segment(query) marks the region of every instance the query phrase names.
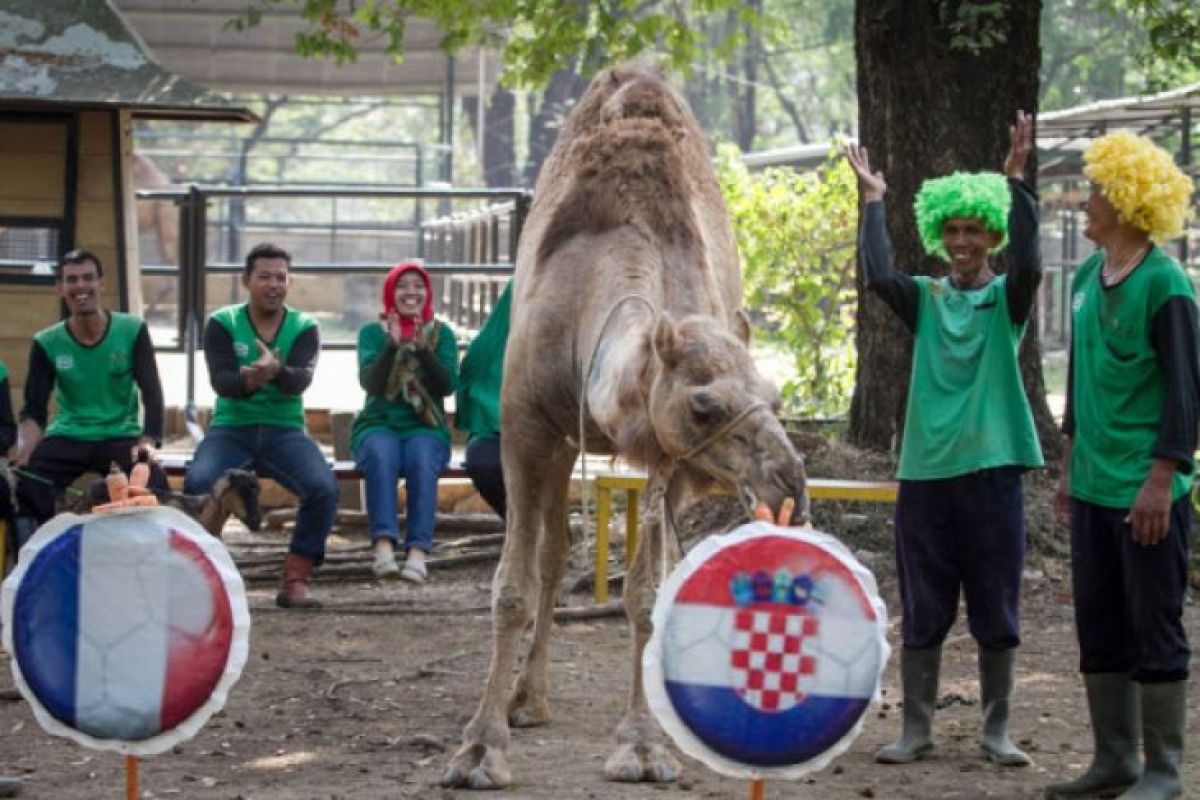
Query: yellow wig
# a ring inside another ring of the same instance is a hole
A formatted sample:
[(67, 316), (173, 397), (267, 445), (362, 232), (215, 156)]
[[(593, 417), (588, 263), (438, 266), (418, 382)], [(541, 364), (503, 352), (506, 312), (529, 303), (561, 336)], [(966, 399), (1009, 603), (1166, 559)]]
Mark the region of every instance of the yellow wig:
[(1127, 132), (1118, 132), (1096, 139), (1084, 152), (1084, 174), (1098, 186), (1117, 212), (1121, 220), (1147, 232), (1158, 243), (1180, 236), (1189, 213), (1193, 183), (1176, 165), (1168, 153), (1144, 137)]

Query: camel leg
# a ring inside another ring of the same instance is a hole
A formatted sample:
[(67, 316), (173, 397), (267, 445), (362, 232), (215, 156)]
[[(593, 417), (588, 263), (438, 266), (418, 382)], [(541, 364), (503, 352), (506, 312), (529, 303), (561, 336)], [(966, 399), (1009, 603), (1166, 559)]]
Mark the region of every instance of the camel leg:
[[(632, 635), (632, 660), (631, 679), (625, 714), (616, 729), (617, 747), (605, 764), (605, 775), (610, 780), (625, 782), (672, 782), (681, 774), (681, 764), (664, 746), (662, 733), (648, 706), (644, 691), (642, 668), (642, 654), (652, 632), (651, 618), (662, 562), (663, 526), (667, 524), (655, 508), (665, 493), (666, 487), (658, 484), (654, 475), (645, 494), (641, 510), (642, 519), (647, 522), (637, 544), (634, 560), (627, 573), (623, 600)], [(673, 532), (667, 532), (667, 569), (675, 563), (679, 555)]]
[[(577, 454), (577, 450), (564, 448), (543, 469), (546, 490), (543, 509), (543, 533), (538, 552), (541, 578), (540, 595), (529, 654), (517, 683), (508, 711), (509, 724), (515, 727), (533, 727), (549, 722), (551, 714), (548, 698), (548, 672), (549, 638), (554, 626), (553, 614), (567, 566), (570, 546), (567, 513), (570, 477)], [(562, 487), (556, 491), (548, 487)]]
[(464, 728), (463, 744), (451, 758), (441, 778), (442, 786), (481, 789), (504, 788), (513, 780), (506, 756), (510, 734), (506, 715), (512, 675), (522, 632), (533, 618), (540, 586), (539, 566), (536, 552), (543, 515), (540, 507), (543, 496), (541, 466), (550, 448), (540, 446), (529, 436), (513, 436), (503, 441), (509, 501), (505, 542), (494, 580), (492, 597), (493, 647), (484, 693), (476, 713)]

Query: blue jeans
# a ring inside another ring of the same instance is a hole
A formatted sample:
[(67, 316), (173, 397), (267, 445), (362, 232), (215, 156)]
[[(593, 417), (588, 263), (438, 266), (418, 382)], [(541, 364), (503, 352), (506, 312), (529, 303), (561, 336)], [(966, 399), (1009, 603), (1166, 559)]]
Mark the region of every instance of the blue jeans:
[(315, 442), (300, 428), (269, 426), (230, 426), (211, 428), (204, 437), (187, 468), (184, 486), (185, 494), (205, 494), (226, 469), (233, 468), (251, 469), (274, 480), (298, 497), (299, 503), (295, 527), (289, 547), (291, 553), (309, 558), (319, 564), (323, 561), (326, 540), (336, 518), (338, 489), (333, 473)]
[(374, 430), (366, 434), (355, 451), (356, 462), (364, 477), (371, 541), (387, 538), (395, 542), (398, 538), (397, 482), (401, 476), (406, 480), (407, 497), (405, 550), (415, 548), (427, 552), (432, 549), (434, 524), (437, 507), (437, 487), (439, 475), (449, 461), (450, 450), (447, 444), (435, 435), (419, 434), (402, 437), (385, 430)]

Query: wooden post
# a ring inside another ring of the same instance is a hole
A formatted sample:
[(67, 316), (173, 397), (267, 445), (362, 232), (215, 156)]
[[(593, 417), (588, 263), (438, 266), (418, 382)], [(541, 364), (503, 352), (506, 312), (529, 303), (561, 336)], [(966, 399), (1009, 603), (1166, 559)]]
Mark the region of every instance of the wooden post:
[(764, 790), (764, 781), (761, 779), (755, 779), (751, 781), (750, 790), (750, 800), (764, 800), (765, 795)]
[(596, 605), (602, 605), (608, 602), (608, 571), (609, 535), (611, 504), (611, 488), (595, 484), (596, 503), (595, 567), (594, 588), (594, 601)]
[(126, 791), (125, 796), (126, 800), (137, 800), (139, 795), (138, 784), (138, 774), (139, 764), (138, 759), (134, 756), (126, 756), (125, 761), (126, 783)]

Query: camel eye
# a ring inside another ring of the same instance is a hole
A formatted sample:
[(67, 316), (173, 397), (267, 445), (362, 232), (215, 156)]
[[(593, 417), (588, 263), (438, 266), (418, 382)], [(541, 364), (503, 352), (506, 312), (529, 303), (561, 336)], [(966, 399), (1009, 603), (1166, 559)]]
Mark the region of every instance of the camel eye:
[(702, 426), (717, 423), (727, 418), (727, 411), (718, 399), (712, 395), (705, 392), (699, 392), (691, 396), (689, 403), (693, 421), (697, 424)]

